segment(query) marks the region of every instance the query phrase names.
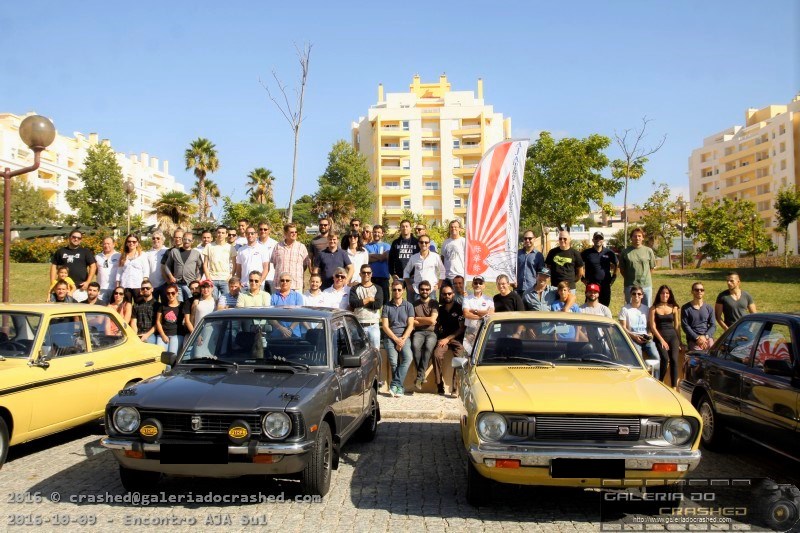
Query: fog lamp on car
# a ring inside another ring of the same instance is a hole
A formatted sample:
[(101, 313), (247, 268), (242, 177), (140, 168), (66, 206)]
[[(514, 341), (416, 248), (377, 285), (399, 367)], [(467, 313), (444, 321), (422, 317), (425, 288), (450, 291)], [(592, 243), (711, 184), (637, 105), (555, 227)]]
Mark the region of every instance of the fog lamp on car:
[(151, 418), (143, 420), (139, 428), (139, 434), (144, 441), (150, 443), (156, 442), (160, 437), (163, 431), (163, 427), (157, 419)]
[(478, 417), (476, 427), (479, 437), (484, 440), (499, 440), (505, 435), (507, 428), (506, 420), (503, 416), (492, 412), (487, 413), (483, 413)]
[(689, 421), (683, 418), (668, 418), (664, 424), (663, 429), (663, 437), (670, 445), (682, 445), (688, 442), (692, 437), (692, 427)]
[(273, 412), (265, 415), (262, 420), (262, 430), (267, 436), (273, 439), (281, 439), (286, 437), (291, 431), (291, 420), (287, 414), (282, 412)]
[(230, 440), (233, 444), (239, 445), (243, 444), (249, 440), (251, 433), (251, 429), (249, 425), (246, 421), (239, 419), (232, 421), (229, 427), (227, 433)]
[(140, 416), (138, 410), (132, 407), (125, 406), (117, 408), (114, 412), (113, 419), (114, 427), (120, 432), (126, 434), (130, 434), (136, 431), (140, 424)]

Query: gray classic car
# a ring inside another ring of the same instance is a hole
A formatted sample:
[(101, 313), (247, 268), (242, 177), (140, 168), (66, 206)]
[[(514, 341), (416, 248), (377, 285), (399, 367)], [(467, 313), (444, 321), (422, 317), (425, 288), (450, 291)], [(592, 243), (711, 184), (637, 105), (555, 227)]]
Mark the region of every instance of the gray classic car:
[(371, 441), (375, 436), (380, 415), (377, 394), (380, 361), (378, 352), (370, 347), (366, 334), (352, 314), (341, 310), (295, 307), (229, 309), (208, 314), (188, 338), (180, 355), (164, 352), (161, 360), (172, 369), (123, 390), (109, 401), (105, 413), (108, 436), (101, 441), (119, 460), (122, 485), (129, 491), (152, 489), (163, 474), (211, 477), (233, 477), (252, 474), (285, 475), (299, 473), (305, 494), (325, 495), (329, 489), (332, 470), (337, 468), (340, 449), (354, 434)]

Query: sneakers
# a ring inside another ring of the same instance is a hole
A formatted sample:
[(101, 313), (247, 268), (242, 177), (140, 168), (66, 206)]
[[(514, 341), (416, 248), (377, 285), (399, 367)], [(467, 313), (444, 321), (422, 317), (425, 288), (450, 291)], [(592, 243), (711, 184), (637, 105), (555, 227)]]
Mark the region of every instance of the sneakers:
[(396, 391), (395, 387), (391, 387), (390, 385), (389, 389), (389, 393), (391, 396), (392, 397), (396, 397)]
[(419, 379), (419, 377), (415, 382), (414, 386), (415, 390), (420, 391), (422, 390), (423, 379)]
[(391, 386), (393, 387), (390, 387), (389, 391), (392, 397), (400, 397), (404, 396), (404, 391), (402, 387), (395, 386)]
[(439, 383), (437, 389), (438, 395), (445, 395), (445, 390), (444, 385), (443, 383)]
[(395, 388), (397, 397), (401, 397), (405, 396), (405, 391), (402, 385)]

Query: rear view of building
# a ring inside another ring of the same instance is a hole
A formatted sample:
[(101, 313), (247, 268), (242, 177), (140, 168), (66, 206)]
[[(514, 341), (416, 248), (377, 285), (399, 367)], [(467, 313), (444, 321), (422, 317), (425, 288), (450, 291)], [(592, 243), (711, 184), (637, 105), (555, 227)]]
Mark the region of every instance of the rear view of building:
[(453, 91), (446, 75), (441, 75), (437, 83), (422, 83), (418, 74), (413, 80), (407, 93), (385, 93), (382, 84), (378, 86), (378, 102), (370, 107), (368, 114), (352, 124), (353, 144), (357, 150), (366, 156), (377, 198), (373, 219), (397, 227), (405, 208), (424, 216), (430, 221), (443, 223), (457, 218), (463, 220), (466, 214), (466, 204), (472, 177), (482, 155), (493, 145), (511, 136), (511, 121), (484, 103), (482, 79), (478, 80), (477, 91)]

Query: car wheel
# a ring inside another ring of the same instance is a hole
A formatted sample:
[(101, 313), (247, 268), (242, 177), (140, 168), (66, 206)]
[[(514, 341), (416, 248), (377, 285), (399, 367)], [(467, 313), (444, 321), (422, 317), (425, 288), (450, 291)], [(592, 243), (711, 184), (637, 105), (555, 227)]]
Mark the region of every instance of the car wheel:
[(369, 442), (373, 441), (377, 433), (377, 428), (380, 417), (380, 410), (375, 389), (371, 389), (370, 398), (369, 412), (367, 416), (364, 420), (358, 431), (358, 438), (365, 442)]
[(331, 431), (328, 423), (324, 421), (320, 423), (316, 438), (315, 444), (311, 452), (309, 461), (306, 467), (302, 472), (302, 478), (303, 492), (308, 495), (317, 495), (322, 496), (326, 495), (329, 490), (330, 486), (334, 452)]
[(467, 500), (470, 505), (477, 507), (486, 505), (490, 501), (491, 495), (491, 480), (484, 477), (478, 472), (472, 461), (467, 460), (467, 485), (466, 490)]
[(698, 411), (701, 416), (703, 425), (701, 437), (701, 441), (704, 446), (710, 450), (723, 450), (730, 440), (730, 435), (725, 428), (723, 423), (714, 409), (710, 398), (704, 394), (700, 399), (697, 407)]
[(4, 419), (0, 416), (0, 469), (6, 460), (9, 447), (9, 443), (10, 439), (8, 428), (6, 424)]
[(120, 479), (123, 486), (128, 492), (144, 492), (153, 491), (160, 480), (161, 476), (160, 472), (145, 471), (129, 469), (120, 465)]

